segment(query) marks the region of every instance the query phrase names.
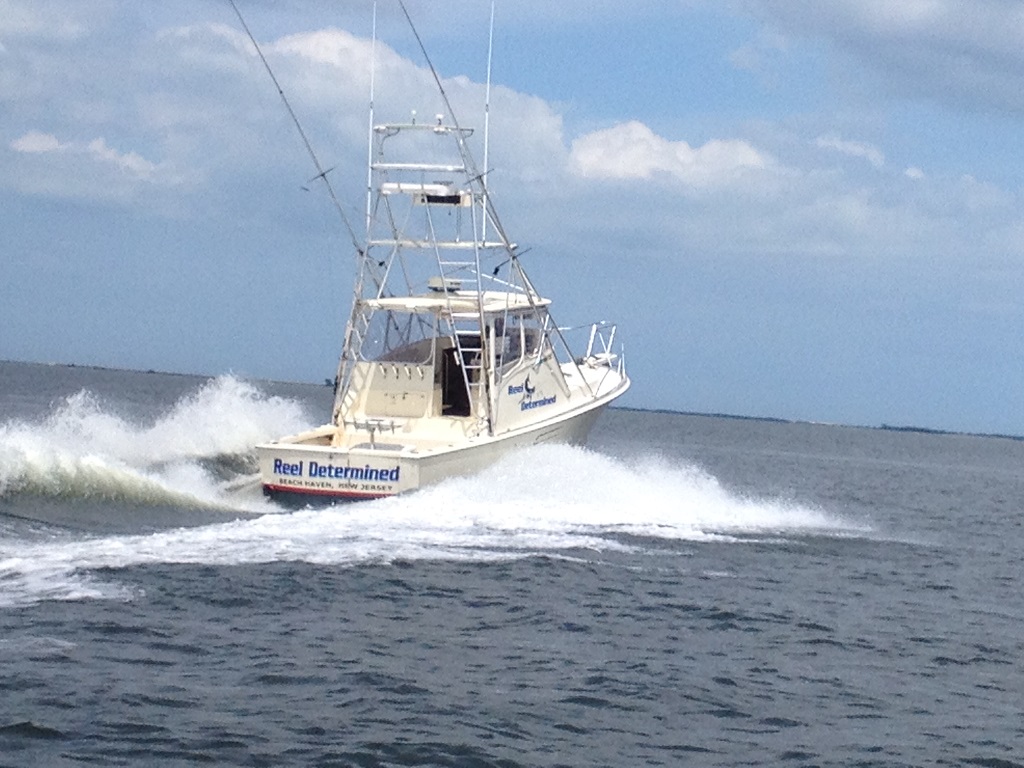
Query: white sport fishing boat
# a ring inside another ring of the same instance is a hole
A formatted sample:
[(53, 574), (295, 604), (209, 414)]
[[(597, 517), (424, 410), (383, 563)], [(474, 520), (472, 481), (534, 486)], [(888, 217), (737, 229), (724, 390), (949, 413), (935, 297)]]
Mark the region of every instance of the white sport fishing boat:
[[(515, 244), (508, 239), (493, 207), (485, 180), (472, 159), (469, 143), (474, 130), (460, 126), (454, 118), (438, 115), (434, 120), (372, 125), (365, 243), (360, 245), (353, 304), (341, 351), (331, 423), (256, 447), (264, 492), (273, 497), (336, 500), (378, 498), (411, 491), (452, 476), (478, 472), (512, 450), (543, 443), (582, 444), (600, 411), (629, 388), (623, 357), (614, 351), (615, 326), (601, 322), (575, 329), (560, 328), (551, 320), (549, 299), (540, 296), (525, 273)], [(580, 348), (574, 355), (569, 346), (570, 330), (580, 335)]]

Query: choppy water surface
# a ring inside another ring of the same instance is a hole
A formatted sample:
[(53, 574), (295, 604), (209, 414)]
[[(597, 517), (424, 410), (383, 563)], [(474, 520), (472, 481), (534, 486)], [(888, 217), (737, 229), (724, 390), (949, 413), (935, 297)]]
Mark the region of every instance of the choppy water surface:
[(456, 480), (404, 497), (326, 509), (285, 511), (264, 500), (253, 482), (252, 443), (318, 422), (329, 409), (329, 389), (313, 387), (0, 363), (0, 766), (125, 765), (379, 766), (868, 765), (1024, 765), (1024, 706), (1021, 500), (1024, 496), (1024, 444), (1014, 441), (611, 410), (600, 420), (589, 450), (555, 446), (518, 453), (480, 476)]

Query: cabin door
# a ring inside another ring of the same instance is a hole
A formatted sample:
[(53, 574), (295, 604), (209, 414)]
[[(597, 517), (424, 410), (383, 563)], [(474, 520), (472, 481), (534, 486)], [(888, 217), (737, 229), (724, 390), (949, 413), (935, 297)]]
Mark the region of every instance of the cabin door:
[(442, 415), (449, 416), (469, 416), (471, 413), (470, 398), (462, 368), (458, 349), (452, 347), (443, 350), (442, 363)]

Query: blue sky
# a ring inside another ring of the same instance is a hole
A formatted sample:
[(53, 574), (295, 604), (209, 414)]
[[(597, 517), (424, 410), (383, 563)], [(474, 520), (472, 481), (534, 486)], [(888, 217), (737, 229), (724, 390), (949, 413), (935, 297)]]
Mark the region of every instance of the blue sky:
[[(871, 425), (892, 424), (1024, 435), (1024, 160), (1024, 4), (1000, 0), (832, 0), (715, 0), (564, 3), (497, 3), (490, 167), (492, 191), (513, 239), (530, 249), (525, 263), (564, 326), (602, 318), (618, 322), (634, 384), (625, 405)], [(297, 134), (226, 1), (0, 0), (0, 358), (312, 381), (331, 378), (349, 305), (353, 260), (347, 238), (323, 193), (302, 189), (314, 173)], [(238, 0), (324, 164), (356, 219), (363, 200), (370, 2)], [(465, 124), (481, 124), (489, 2), (409, 0), (411, 12)], [(435, 94), (396, 5), (383, 1), (379, 10), (378, 120), (439, 112)]]

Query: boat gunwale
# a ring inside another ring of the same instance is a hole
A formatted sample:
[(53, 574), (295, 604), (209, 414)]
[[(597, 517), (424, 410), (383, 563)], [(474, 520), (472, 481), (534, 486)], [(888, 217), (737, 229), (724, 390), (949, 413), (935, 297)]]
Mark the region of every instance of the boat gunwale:
[[(256, 450), (294, 450), (336, 455), (412, 459), (442, 455), (519, 437), (524, 434), (555, 425), (570, 418), (603, 408), (626, 391), (632, 382), (625, 375), (615, 388), (599, 397), (593, 398), (539, 421), (533, 421), (497, 435), (480, 434), (464, 437), (460, 443), (448, 441), (423, 441), (443, 443), (420, 450), (416, 445), (408, 445), (399, 450), (391, 448), (373, 448), (357, 447), (347, 448), (329, 445), (320, 445), (282, 440), (256, 444)], [(309, 434), (311, 438), (321, 431), (327, 432), (328, 428), (337, 429), (332, 425), (325, 425), (290, 437)], [(454, 417), (464, 419), (468, 417)]]

